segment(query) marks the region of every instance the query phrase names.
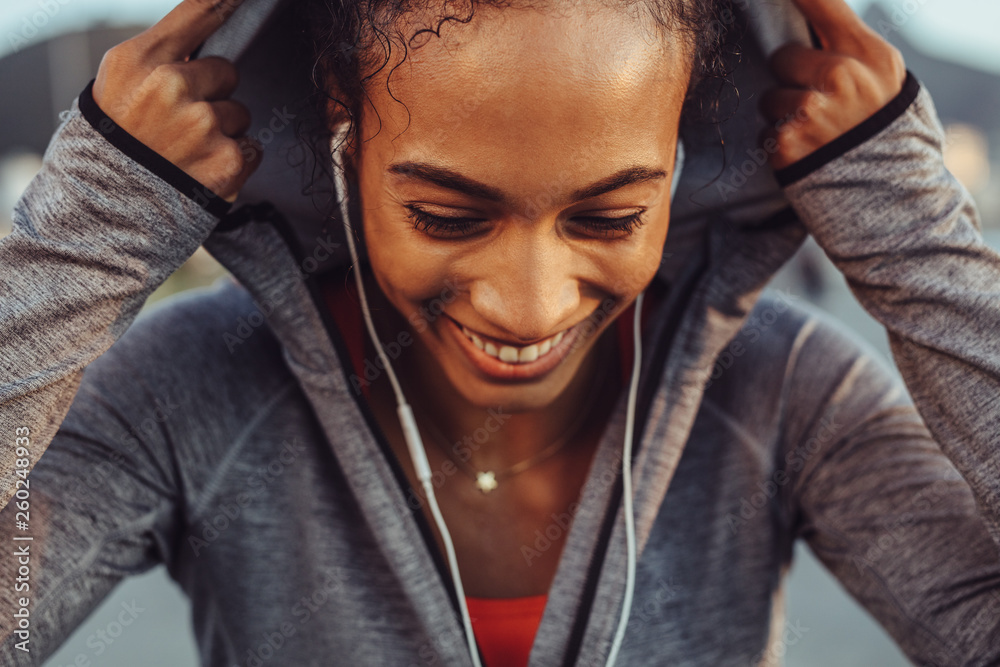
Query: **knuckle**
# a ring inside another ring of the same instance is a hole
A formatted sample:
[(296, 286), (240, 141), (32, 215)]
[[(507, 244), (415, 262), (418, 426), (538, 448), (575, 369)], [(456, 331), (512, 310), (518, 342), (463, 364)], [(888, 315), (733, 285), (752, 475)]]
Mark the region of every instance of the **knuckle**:
[(844, 58), (834, 60), (825, 66), (823, 70), (820, 74), (820, 80), (822, 83), (823, 89), (832, 92), (843, 92), (851, 89), (853, 86), (858, 74), (855, 60)]
[(888, 45), (888, 52), (884, 60), (888, 63), (890, 69), (893, 74), (900, 78), (906, 73), (906, 65), (904, 57), (901, 51), (893, 45)]
[(217, 155), (222, 167), (222, 173), (228, 178), (234, 178), (242, 171), (244, 163), (244, 158), (243, 151), (239, 144), (235, 141), (226, 141), (219, 149)]
[(813, 90), (808, 90), (803, 93), (800, 102), (800, 107), (795, 114), (807, 118), (813, 117), (813, 112), (821, 106), (825, 97), (821, 92)]
[(180, 99), (186, 97), (190, 91), (190, 83), (179, 65), (175, 63), (164, 63), (156, 66), (150, 73), (149, 78), (155, 83), (155, 87), (171, 99)]
[(189, 105), (189, 111), (191, 123), (196, 132), (203, 134), (210, 134), (219, 131), (220, 122), (215, 110), (210, 102), (202, 101), (198, 101)]
[(131, 58), (130, 57), (126, 43), (120, 43), (108, 49), (103, 56), (99, 67), (108, 71), (114, 72), (124, 67)]
[(228, 100), (229, 103), (226, 108), (226, 113), (241, 126), (248, 126), (251, 121), (251, 114), (249, 108), (243, 103), (233, 100)]
[(798, 136), (798, 128), (791, 123), (784, 123), (774, 129), (773, 137), (778, 145), (778, 152), (780, 153), (786, 150), (788, 146), (795, 142)]
[(239, 75), (239, 71), (233, 62), (220, 56), (210, 56), (210, 58), (220, 74), (220, 75), (232, 80), (238, 81)]
[(262, 160), (264, 148), (258, 141), (250, 137), (245, 137), (241, 143), (242, 155), (246, 162), (250, 164), (257, 164)]
[(230, 61), (220, 56), (208, 56), (198, 59), (192, 64), (197, 67), (203, 68), (206, 73), (214, 81), (226, 88), (235, 88), (239, 83), (239, 72), (237, 67)]

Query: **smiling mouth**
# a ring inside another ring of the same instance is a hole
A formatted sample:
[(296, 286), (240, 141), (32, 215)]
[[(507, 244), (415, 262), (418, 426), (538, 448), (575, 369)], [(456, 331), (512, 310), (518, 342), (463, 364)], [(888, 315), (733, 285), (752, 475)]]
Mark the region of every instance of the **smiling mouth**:
[(531, 363), (547, 355), (554, 347), (560, 343), (569, 329), (564, 330), (539, 342), (525, 346), (515, 346), (472, 332), (463, 325), (459, 324), (462, 333), (478, 348), (490, 356), (506, 363), (514, 364)]

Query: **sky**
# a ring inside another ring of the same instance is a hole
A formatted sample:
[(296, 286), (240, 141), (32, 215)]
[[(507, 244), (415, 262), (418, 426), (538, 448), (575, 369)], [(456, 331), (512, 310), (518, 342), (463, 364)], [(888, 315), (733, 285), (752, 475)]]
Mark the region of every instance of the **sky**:
[[(996, 0), (878, 0), (889, 9), (898, 8), (903, 19), (901, 31), (930, 53), (991, 71), (1000, 72), (1000, 3)], [(177, 0), (0, 0), (0, 58), (27, 44), (33, 43), (59, 33), (76, 30), (101, 20), (111, 24), (153, 23), (176, 5)], [(876, 0), (847, 0), (858, 12)]]

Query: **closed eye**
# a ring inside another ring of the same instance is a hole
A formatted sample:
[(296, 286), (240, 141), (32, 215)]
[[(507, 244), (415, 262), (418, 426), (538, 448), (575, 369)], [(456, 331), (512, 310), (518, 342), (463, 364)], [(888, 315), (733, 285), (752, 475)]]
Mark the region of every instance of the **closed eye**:
[[(406, 205), (405, 208), (409, 211), (408, 218), (417, 230), (433, 234), (439, 234), (449, 238), (461, 238), (474, 235), (476, 231), (481, 231), (489, 220), (478, 218), (440, 216), (429, 213), (413, 205)], [(644, 210), (625, 216), (618, 217), (582, 216), (570, 219), (588, 231), (604, 237), (622, 235), (628, 236), (644, 223)]]

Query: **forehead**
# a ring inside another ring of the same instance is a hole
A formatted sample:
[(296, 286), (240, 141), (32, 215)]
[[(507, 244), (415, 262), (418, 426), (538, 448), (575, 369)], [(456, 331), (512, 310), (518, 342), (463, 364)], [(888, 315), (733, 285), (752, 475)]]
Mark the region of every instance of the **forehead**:
[[(478, 5), (471, 22), (444, 21), (439, 36), (427, 31), (416, 36), (404, 56), (394, 43), (393, 58), (365, 84), (369, 100), (362, 116), (363, 152), (390, 153), (396, 159), (422, 159), (430, 154), (447, 164), (474, 165), (486, 177), (490, 164), (531, 163), (546, 169), (581, 163), (608, 152), (627, 153), (632, 160), (664, 160), (676, 141), (677, 124), (690, 73), (688, 47), (680, 36), (662, 35), (653, 30), (651, 18), (600, 7), (562, 9), (559, 13), (511, 7), (500, 10)], [(399, 29), (406, 36), (438, 22), (411, 16)]]

